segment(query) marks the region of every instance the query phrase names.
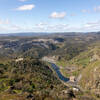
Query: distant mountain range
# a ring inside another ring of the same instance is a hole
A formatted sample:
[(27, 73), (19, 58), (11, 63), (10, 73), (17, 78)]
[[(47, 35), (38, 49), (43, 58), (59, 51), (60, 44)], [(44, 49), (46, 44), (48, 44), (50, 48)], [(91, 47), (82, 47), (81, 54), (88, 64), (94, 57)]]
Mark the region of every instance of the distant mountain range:
[(28, 37), (33, 36), (41, 36), (51, 34), (49, 33), (44, 33), (40, 32), (42, 33), (30, 32), (26, 32), (24, 33), (10, 33), (4, 34), (0, 34), (0, 36), (30, 36)]
[(56, 34), (61, 35), (63, 34), (64, 35), (69, 35), (67, 36), (73, 35), (86, 34), (100, 34), (100, 32), (50, 32), (52, 33), (44, 32), (23, 32), (21, 33), (10, 33), (4, 34), (0, 34), (0, 36), (19, 36), (24, 37), (22, 36), (29, 37), (34, 36), (38, 36), (51, 35), (51, 34), (54, 35), (58, 35)]

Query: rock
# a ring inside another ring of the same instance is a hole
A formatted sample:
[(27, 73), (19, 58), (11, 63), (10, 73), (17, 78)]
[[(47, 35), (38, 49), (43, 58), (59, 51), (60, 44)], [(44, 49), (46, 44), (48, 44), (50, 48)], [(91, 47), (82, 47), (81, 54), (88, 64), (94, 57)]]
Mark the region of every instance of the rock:
[(68, 92), (68, 96), (72, 98), (75, 98), (75, 96), (72, 90), (69, 90)]
[(9, 93), (14, 94), (16, 92), (13, 91), (15, 87), (13, 86), (12, 86), (6, 91)]
[(70, 79), (71, 82), (75, 82), (76, 81), (75, 76), (71, 76)]
[(28, 94), (26, 98), (28, 99), (35, 100), (35, 98), (33, 94)]
[(79, 89), (77, 88), (73, 88), (73, 91), (79, 92)]
[(53, 89), (55, 87), (52, 85), (51, 84), (50, 89)]

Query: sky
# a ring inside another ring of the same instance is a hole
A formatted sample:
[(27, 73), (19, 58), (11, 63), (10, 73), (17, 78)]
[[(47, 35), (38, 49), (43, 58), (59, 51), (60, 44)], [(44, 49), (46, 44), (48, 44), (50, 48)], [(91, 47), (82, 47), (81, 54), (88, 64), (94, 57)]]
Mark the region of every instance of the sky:
[(100, 0), (0, 0), (0, 33), (8, 33), (25, 32), (89, 32), (100, 31)]

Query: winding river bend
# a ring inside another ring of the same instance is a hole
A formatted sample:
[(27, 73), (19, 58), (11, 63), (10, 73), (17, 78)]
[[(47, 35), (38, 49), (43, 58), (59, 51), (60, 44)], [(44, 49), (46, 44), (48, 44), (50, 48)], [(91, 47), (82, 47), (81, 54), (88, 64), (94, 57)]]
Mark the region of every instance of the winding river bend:
[(67, 83), (67, 87), (69, 83), (70, 86), (72, 86), (81, 91), (83, 91), (83, 90), (77, 83), (77, 81), (73, 82), (71, 82), (69, 78), (63, 76), (59, 69), (59, 68), (56, 64), (49, 62), (51, 65), (51, 66), (56, 73), (59, 79), (65, 83)]
[(68, 82), (69, 80), (69, 78), (64, 77), (60, 71), (58, 66), (56, 64), (52, 63), (51, 64), (50, 62), (51, 66), (56, 73), (60, 80), (64, 82)]

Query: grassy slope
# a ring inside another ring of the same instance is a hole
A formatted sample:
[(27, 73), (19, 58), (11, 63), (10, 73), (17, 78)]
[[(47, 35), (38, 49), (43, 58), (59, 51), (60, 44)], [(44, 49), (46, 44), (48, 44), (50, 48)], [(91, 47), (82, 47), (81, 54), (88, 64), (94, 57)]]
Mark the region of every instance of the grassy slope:
[(81, 72), (82, 77), (79, 83), (87, 92), (91, 92), (92, 95), (90, 96), (95, 96), (97, 99), (98, 100), (100, 99), (100, 83), (99, 85), (100, 81), (100, 61), (96, 61), (91, 63), (82, 71), (82, 74)]
[[(93, 84), (91, 83), (91, 84), (89, 83), (95, 81), (94, 80), (94, 75), (97, 74), (98, 76), (98, 74), (100, 71), (100, 61), (96, 61), (91, 63), (82, 71), (81, 75), (82, 73), (82, 78), (80, 82), (80, 83), (84, 88), (86, 84), (87, 86), (90, 85), (88, 88)], [(97, 71), (98, 73), (96, 73)]]
[[(100, 99), (100, 84), (99, 85), (100, 81), (100, 42), (96, 42), (96, 43), (90, 45), (87, 50), (79, 54), (79, 55), (68, 61), (64, 60), (66, 59), (59, 61), (61, 62), (57, 62), (57, 63), (59, 66), (63, 66), (63, 70), (61, 69), (63, 74), (66, 76), (69, 76), (67, 72), (66, 74), (66, 70), (64, 69), (65, 67), (71, 65), (69, 66), (74, 66), (78, 68), (79, 69), (75, 71), (70, 75), (74, 75), (77, 76), (81, 74), (82, 76), (82, 77), (79, 83), (84, 89), (86, 89), (87, 92), (91, 92), (92, 93), (91, 96), (98, 97), (99, 97), (99, 98), (95, 98), (98, 100)], [(92, 61), (90, 60), (95, 59)]]
[(76, 67), (76, 71), (71, 74), (77, 76), (81, 71), (82, 70), (86, 67), (91, 63), (91, 61), (90, 63), (91, 59), (95, 59), (94, 56), (94, 55), (98, 56), (99, 59), (100, 55), (100, 48), (99, 44), (100, 42), (95, 42), (97, 43), (91, 44), (88, 48), (88, 49), (83, 52), (82, 52), (78, 55), (76, 56), (72, 59), (68, 61), (65, 59), (64, 58), (59, 61), (57, 61), (57, 65), (62, 66), (62, 70), (61, 68), (62, 73), (66, 76), (68, 76), (68, 74), (67, 74), (65, 69), (67, 65), (68, 66), (75, 66)]

